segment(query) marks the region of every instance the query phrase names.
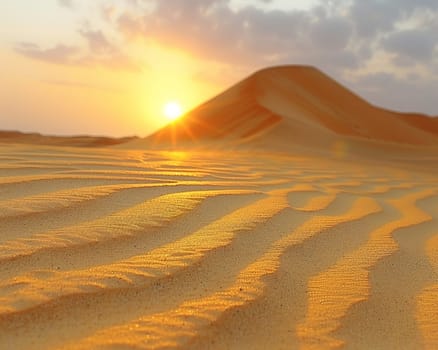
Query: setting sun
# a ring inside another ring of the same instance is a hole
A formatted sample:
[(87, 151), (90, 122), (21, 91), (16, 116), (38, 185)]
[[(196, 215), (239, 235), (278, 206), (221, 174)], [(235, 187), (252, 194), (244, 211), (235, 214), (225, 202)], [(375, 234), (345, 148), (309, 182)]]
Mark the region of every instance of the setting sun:
[(165, 104), (164, 109), (164, 114), (167, 119), (171, 121), (173, 121), (179, 118), (182, 114), (182, 110), (181, 105), (177, 102), (169, 102)]

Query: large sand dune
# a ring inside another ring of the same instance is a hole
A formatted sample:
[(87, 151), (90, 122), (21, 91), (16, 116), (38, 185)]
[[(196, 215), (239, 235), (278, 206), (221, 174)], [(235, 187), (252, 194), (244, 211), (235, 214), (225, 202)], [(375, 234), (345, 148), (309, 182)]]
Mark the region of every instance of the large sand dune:
[[(435, 121), (422, 116), (397, 114), (372, 107), (315, 70), (302, 68), (261, 72), (186, 116), (185, 120), (154, 135), (149, 139), (126, 142), (124, 148), (143, 147), (152, 143), (178, 147), (180, 151), (46, 146), (40, 144), (0, 143), (0, 349), (337, 349), (438, 349), (438, 160)], [(202, 149), (184, 148), (189, 141)], [(232, 144), (235, 151), (226, 150)]]
[[(341, 139), (353, 144), (369, 141), (417, 145), (438, 145), (438, 119), (416, 114), (401, 114), (373, 106), (315, 68), (302, 66), (287, 66), (265, 69), (254, 74), (213, 99), (198, 107), (176, 122), (160, 130), (142, 142), (147, 146), (156, 145), (160, 147), (172, 144), (195, 144), (200, 142), (219, 140), (221, 146), (225, 140), (230, 144), (243, 144), (282, 151), (287, 150), (296, 145), (304, 145), (312, 148), (329, 146), (335, 140)], [(142, 143), (138, 140), (137, 147)]]

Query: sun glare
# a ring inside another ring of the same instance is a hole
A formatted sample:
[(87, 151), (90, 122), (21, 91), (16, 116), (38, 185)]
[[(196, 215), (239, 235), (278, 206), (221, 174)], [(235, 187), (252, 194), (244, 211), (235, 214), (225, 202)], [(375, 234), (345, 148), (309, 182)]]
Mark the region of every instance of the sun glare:
[(182, 114), (182, 110), (181, 105), (177, 102), (169, 102), (165, 104), (164, 109), (164, 114), (167, 119), (171, 121), (173, 121), (179, 118)]

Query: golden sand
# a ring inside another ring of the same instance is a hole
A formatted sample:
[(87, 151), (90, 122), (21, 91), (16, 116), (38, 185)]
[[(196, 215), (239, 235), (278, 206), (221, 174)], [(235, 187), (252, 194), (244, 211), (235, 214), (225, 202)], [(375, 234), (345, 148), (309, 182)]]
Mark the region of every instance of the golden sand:
[[(0, 166), (2, 170), (0, 198), (2, 233), (0, 240), (0, 348), (28, 349), (61, 348), (158, 348), (170, 346), (193, 348), (335, 348), (345, 345), (352, 348), (432, 348), (437, 346), (437, 253), (438, 183), (436, 173), (407, 169), (405, 160), (400, 166), (345, 161), (328, 157), (220, 152), (206, 154), (193, 151), (184, 153), (65, 148), (8, 144), (1, 146)], [(384, 273), (384, 269), (398, 269), (394, 279)], [(392, 257), (397, 254), (399, 266), (393, 266)], [(411, 240), (416, 240), (418, 251), (409, 246)], [(376, 285), (384, 294), (374, 294)], [(376, 322), (385, 328), (373, 327)], [(394, 305), (387, 305), (389, 297)]]
[(115, 147), (76, 148), (78, 139), (28, 139), (22, 134), (15, 144), (12, 136), (0, 145), (0, 349), (156, 349), (165, 348), (212, 349), (438, 349), (438, 160), (437, 135), (427, 128), (435, 121), (422, 116), (404, 115), (377, 109), (329, 80), (318, 71), (306, 69), (284, 72), (284, 68), (254, 76), (148, 139), (130, 139)]

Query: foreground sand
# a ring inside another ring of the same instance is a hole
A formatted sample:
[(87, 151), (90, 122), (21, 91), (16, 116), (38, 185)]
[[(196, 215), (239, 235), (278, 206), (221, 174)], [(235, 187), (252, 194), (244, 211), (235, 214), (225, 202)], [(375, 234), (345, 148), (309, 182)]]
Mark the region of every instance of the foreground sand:
[(284, 155), (242, 153), (155, 152), (97, 149), (81, 149), (28, 145), (0, 144), (0, 349), (177, 348), (197, 349), (328, 349), (344, 346), (350, 349), (438, 349), (438, 175), (435, 158), (421, 159), (421, 153), (397, 162), (352, 161), (344, 151), (333, 158), (300, 154)]

